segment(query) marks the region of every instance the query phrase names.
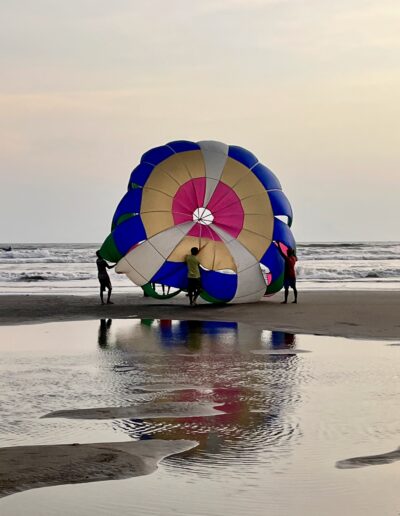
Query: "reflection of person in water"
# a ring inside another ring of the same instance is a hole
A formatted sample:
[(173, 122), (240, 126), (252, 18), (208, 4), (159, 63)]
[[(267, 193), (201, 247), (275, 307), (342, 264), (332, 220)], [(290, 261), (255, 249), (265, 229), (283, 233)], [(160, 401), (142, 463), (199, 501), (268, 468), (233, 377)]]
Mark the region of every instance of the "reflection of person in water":
[(187, 321), (187, 327), (188, 331), (187, 336), (187, 347), (191, 350), (197, 350), (201, 348), (203, 332), (202, 334), (202, 321)]
[(98, 335), (98, 345), (103, 348), (108, 346), (109, 330), (111, 326), (112, 322), (112, 319), (101, 319), (100, 321), (100, 325)]

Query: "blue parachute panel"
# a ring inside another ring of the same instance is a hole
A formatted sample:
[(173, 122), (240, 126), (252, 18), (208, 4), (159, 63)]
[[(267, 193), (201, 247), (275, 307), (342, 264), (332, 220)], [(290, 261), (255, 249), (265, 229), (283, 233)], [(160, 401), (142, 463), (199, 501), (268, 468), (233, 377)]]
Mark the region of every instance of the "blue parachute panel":
[(271, 244), (261, 259), (260, 262), (267, 267), (272, 275), (272, 281), (278, 278), (284, 271), (284, 267), (285, 263), (283, 258), (280, 254), (275, 244)]
[(231, 333), (232, 331), (236, 331), (238, 326), (236, 322), (230, 322), (210, 321), (203, 321), (202, 324), (203, 333), (210, 334), (210, 335), (224, 333)]
[(296, 243), (292, 233), (288, 225), (279, 220), (280, 219), (275, 218), (274, 222), (273, 239), (278, 242), (282, 242), (285, 245), (294, 249), (296, 248)]
[(253, 167), (252, 171), (263, 185), (266, 190), (272, 190), (276, 189), (281, 190), (281, 185), (278, 179), (272, 171), (265, 166), (259, 163)]
[(112, 221), (115, 226), (118, 222), (118, 219), (122, 216), (126, 214), (140, 213), (140, 208), (143, 190), (140, 188), (136, 188), (128, 191), (124, 196), (117, 207)]
[(202, 288), (211, 296), (222, 301), (230, 301), (235, 295), (237, 287), (237, 274), (232, 274), (222, 273), (214, 271), (201, 269), (201, 278)]
[(146, 163), (140, 163), (132, 172), (130, 177), (130, 181), (127, 189), (134, 189), (138, 187), (143, 187), (150, 175), (154, 167), (152, 164)]
[(199, 150), (200, 146), (196, 143), (189, 141), (184, 140), (180, 140), (178, 141), (174, 141), (167, 144), (168, 147), (172, 148), (175, 153), (185, 152), (188, 151)]
[(155, 166), (169, 157), (175, 153), (169, 146), (164, 145), (162, 146), (153, 148), (142, 155), (141, 163), (149, 163)]
[(289, 227), (292, 225), (293, 214), (291, 206), (285, 194), (280, 190), (274, 190), (268, 192), (269, 197), (274, 215), (276, 216), (278, 215), (287, 216), (289, 220)]
[(228, 156), (231, 158), (236, 160), (243, 164), (249, 168), (250, 168), (257, 164), (258, 160), (254, 154), (243, 148), (239, 146), (229, 146)]
[(152, 276), (151, 282), (162, 284), (172, 287), (182, 289), (187, 289), (187, 267), (185, 263), (179, 262), (172, 262), (166, 261), (153, 277)]
[(161, 341), (163, 345), (169, 348), (177, 346), (190, 346), (190, 335), (196, 332), (201, 332), (202, 322), (200, 321), (180, 321), (176, 324), (172, 325), (170, 320), (168, 325), (166, 320), (160, 320), (160, 324), (159, 328)]
[(238, 326), (236, 322), (232, 322), (204, 321), (191, 320), (187, 321), (179, 321), (178, 324), (162, 324), (163, 322), (161, 319), (159, 329), (162, 343), (168, 347), (186, 345), (190, 345), (190, 335), (199, 334), (205, 335), (236, 334)]
[(114, 229), (113, 234), (114, 241), (118, 250), (120, 254), (124, 255), (137, 243), (146, 239), (146, 235), (144, 227), (142, 222), (140, 216), (135, 216), (130, 218), (119, 225)]

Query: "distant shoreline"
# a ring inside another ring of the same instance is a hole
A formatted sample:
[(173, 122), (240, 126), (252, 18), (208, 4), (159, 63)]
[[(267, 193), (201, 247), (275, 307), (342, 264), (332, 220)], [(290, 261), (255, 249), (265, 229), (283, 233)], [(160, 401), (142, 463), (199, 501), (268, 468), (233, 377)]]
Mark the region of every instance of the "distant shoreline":
[(126, 318), (130, 317), (160, 319), (232, 321), (250, 324), (261, 329), (286, 331), (301, 334), (315, 334), (366, 339), (400, 339), (400, 323), (398, 313), (400, 302), (400, 291), (325, 291), (301, 291), (298, 305), (281, 305), (282, 295), (278, 294), (254, 304), (213, 306), (208, 304), (190, 309), (184, 296), (179, 296), (173, 300), (163, 302), (145, 298), (138, 294), (117, 294), (113, 296), (114, 305), (100, 306), (98, 296), (90, 295), (8, 295), (0, 295), (0, 325), (11, 325), (32, 324), (63, 321), (89, 320), (107, 318)]

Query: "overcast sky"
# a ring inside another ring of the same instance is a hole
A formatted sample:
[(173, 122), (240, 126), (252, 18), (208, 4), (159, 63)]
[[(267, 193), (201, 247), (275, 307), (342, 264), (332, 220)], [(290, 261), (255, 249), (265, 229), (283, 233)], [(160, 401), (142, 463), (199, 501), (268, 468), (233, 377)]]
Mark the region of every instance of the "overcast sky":
[(0, 0), (0, 159), (2, 186), (0, 192), (0, 242), (100, 242), (107, 236), (114, 209), (124, 193), (130, 172), (147, 149), (175, 139), (203, 140), (214, 139), (246, 147), (277, 174), (294, 209), (293, 231), (298, 241), (343, 240), (400, 240), (399, 218), (400, 169), (400, 0), (145, 0), (72, 0), (63, 3), (52, 0)]

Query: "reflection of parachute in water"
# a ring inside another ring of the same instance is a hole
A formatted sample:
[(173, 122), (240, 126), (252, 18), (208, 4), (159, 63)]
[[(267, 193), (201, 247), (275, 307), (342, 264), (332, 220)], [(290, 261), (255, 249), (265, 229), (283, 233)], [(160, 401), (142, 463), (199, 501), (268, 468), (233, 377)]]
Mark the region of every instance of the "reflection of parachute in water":
[[(133, 439), (192, 439), (200, 444), (188, 457), (182, 458), (186, 467), (194, 467), (197, 472), (209, 462), (213, 470), (220, 466), (239, 464), (241, 475), (246, 465), (264, 460), (274, 462), (276, 456), (272, 452), (277, 445), (281, 452), (299, 433), (297, 421), (292, 415), (292, 408), (298, 399), (297, 389), (302, 373), (302, 359), (296, 353), (295, 336), (289, 333), (265, 331), (244, 323), (213, 321), (141, 320), (118, 321), (108, 341), (114, 352), (106, 354), (109, 361), (119, 360), (119, 367), (114, 365), (112, 384), (119, 396), (137, 396), (138, 402), (145, 405), (147, 401), (160, 407), (172, 402), (187, 408), (187, 413), (154, 418), (142, 417), (116, 419), (112, 426), (129, 434)], [(221, 414), (195, 415), (191, 409), (202, 403), (211, 403)], [(182, 464), (180, 457), (167, 460)]]
[(251, 153), (243, 148), (212, 141), (193, 142), (177, 141), (150, 150), (143, 155), (140, 164), (132, 171), (127, 192), (117, 207), (112, 224), (112, 232), (105, 241), (100, 252), (105, 259), (118, 262), (116, 271), (124, 274), (151, 295), (160, 297), (151, 286), (153, 282), (180, 289), (187, 289), (187, 272), (185, 257), (193, 246), (201, 249), (198, 258), (201, 265), (202, 298), (214, 302), (251, 302), (259, 300), (265, 294), (267, 277), (267, 293), (274, 293), (281, 289), (283, 283), (284, 261), (272, 241), (280, 241), (287, 247), (295, 248), (295, 242), (291, 232), (292, 210), (276, 176)]

